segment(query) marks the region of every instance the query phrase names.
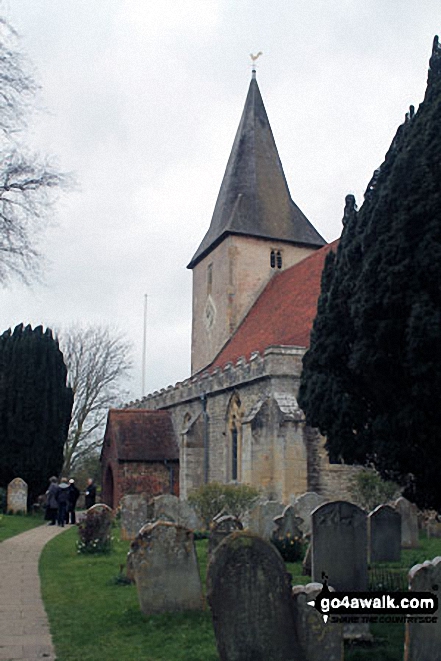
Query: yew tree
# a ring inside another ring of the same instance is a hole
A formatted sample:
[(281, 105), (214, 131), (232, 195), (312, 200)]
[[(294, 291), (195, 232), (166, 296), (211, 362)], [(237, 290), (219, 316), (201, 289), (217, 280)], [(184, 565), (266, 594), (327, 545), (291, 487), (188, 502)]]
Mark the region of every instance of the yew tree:
[(60, 473), (63, 463), (63, 450), (68, 431), (73, 400), (71, 389), (66, 385), (67, 373), (62, 354), (50, 329), (45, 330), (40, 326), (33, 329), (20, 323), (13, 331), (7, 330), (0, 337), (0, 486), (4, 488), (14, 477), (20, 477), (28, 483), (30, 502), (47, 490), (49, 477)]
[(373, 465), (384, 478), (395, 480), (405, 487), (405, 495), (421, 506), (441, 509), (441, 309), (441, 49), (435, 36), (425, 97), (417, 112), (411, 107), (404, 124), (400, 126), (382, 165), (375, 173), (367, 189), (362, 207), (357, 211), (353, 197), (347, 197), (342, 236), (336, 252), (328, 257), (322, 277), (322, 289), (309, 350), (306, 354), (299, 398), (309, 424), (318, 428), (325, 435), (331, 460)]

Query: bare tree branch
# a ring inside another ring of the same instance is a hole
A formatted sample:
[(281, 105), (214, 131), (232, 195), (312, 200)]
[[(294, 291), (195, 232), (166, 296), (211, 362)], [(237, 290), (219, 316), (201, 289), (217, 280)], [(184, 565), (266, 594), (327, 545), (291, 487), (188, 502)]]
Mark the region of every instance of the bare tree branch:
[(121, 389), (121, 384), (128, 376), (132, 367), (130, 344), (123, 336), (107, 327), (97, 326), (74, 326), (59, 333), (60, 345), (68, 371), (68, 383), (73, 390), (74, 402), (68, 437), (65, 446), (65, 457), (63, 470), (66, 475), (73, 470), (76, 463), (95, 450), (101, 443), (108, 409), (122, 405), (128, 394)]
[(0, 283), (4, 284), (12, 278), (17, 277), (27, 283), (33, 278), (38, 276), (41, 270), (42, 258), (37, 248), (38, 239), (45, 228), (56, 197), (54, 193), (70, 184), (70, 177), (61, 173), (45, 159), (31, 153), (24, 147), (22, 134), (27, 125), (27, 118), (34, 107), (35, 95), (38, 87), (30, 71), (31, 67), (17, 45), (17, 34), (5, 19), (0, 17), (0, 236)]

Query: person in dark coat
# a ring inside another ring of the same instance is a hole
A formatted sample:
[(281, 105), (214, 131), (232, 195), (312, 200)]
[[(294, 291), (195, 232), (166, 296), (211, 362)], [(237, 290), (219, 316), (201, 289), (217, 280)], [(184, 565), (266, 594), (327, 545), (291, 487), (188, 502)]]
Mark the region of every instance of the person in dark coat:
[(87, 487), (85, 493), (85, 503), (86, 509), (88, 509), (94, 505), (96, 500), (96, 487), (93, 482), (93, 478), (89, 478), (88, 481)]
[(46, 518), (50, 523), (47, 525), (55, 525), (57, 519), (58, 503), (56, 496), (58, 489), (58, 479), (54, 476), (50, 478), (50, 482), (48, 490), (46, 492)]
[(75, 510), (76, 504), (80, 494), (79, 490), (74, 483), (74, 479), (70, 479), (69, 482), (68, 505), (67, 518), (67, 523), (69, 523), (69, 516), (70, 518), (70, 524), (76, 524), (76, 515)]
[(66, 478), (62, 478), (57, 490), (56, 497), (58, 504), (58, 511), (57, 522), (59, 526), (64, 527), (66, 519), (66, 515), (68, 506), (69, 498), (69, 485)]

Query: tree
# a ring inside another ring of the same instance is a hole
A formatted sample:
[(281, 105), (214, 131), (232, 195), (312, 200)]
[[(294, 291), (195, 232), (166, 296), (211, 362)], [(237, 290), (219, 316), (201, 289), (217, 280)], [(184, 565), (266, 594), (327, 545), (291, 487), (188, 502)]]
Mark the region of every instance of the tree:
[(30, 501), (46, 491), (49, 476), (59, 474), (63, 461), (63, 448), (67, 434), (72, 406), (72, 390), (66, 386), (67, 371), (57, 342), (48, 328), (45, 332), (41, 325), (33, 330), (28, 324), (25, 329), (22, 323), (11, 332), (10, 328), (0, 336), (0, 486), (5, 487), (14, 477), (20, 477), (28, 482)]
[(54, 200), (53, 192), (68, 183), (68, 177), (58, 171), (47, 160), (29, 152), (19, 142), (26, 125), (26, 120), (32, 107), (32, 102), (38, 88), (33, 77), (29, 72), (29, 66), (24, 55), (18, 50), (16, 33), (5, 19), (0, 18), (0, 157), (1, 161), (0, 172), (0, 282), (5, 283), (12, 277), (18, 277), (28, 283), (32, 276), (38, 275), (41, 263), (41, 256), (36, 247), (39, 235), (44, 228)]
[(67, 475), (73, 471), (76, 465), (101, 445), (104, 426), (109, 408), (122, 405), (126, 393), (121, 390), (121, 383), (128, 375), (132, 366), (130, 355), (131, 347), (123, 337), (106, 327), (94, 326), (83, 327), (77, 326), (60, 332), (60, 342), (68, 371), (68, 381), (73, 391), (74, 401), (71, 421), (68, 436), (65, 443), (63, 472)]
[(441, 49), (435, 37), (425, 97), (417, 112), (411, 107), (404, 124), (399, 128), (385, 159), (368, 186), (363, 205), (357, 214), (355, 207), (347, 211), (341, 241), (336, 254), (328, 260), (322, 281), (322, 289), (309, 350), (305, 356), (299, 401), (306, 414), (308, 424), (318, 427), (327, 437), (327, 447), (332, 460), (342, 459), (349, 463), (372, 464), (384, 478), (393, 480), (405, 487), (405, 495), (423, 507), (441, 508), (441, 488), (438, 477), (441, 469), (439, 438), (441, 424), (441, 202)]

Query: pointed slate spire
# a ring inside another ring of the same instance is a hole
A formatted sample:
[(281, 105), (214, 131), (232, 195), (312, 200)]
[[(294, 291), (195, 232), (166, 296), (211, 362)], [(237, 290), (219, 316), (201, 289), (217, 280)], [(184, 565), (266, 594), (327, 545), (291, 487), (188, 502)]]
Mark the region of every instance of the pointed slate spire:
[(255, 75), (253, 75), (250, 84), (243, 112), (226, 169), (209, 229), (187, 268), (192, 268), (228, 234), (238, 234), (282, 241), (312, 247), (324, 246), (326, 242), (315, 229), (291, 198), (277, 149)]

